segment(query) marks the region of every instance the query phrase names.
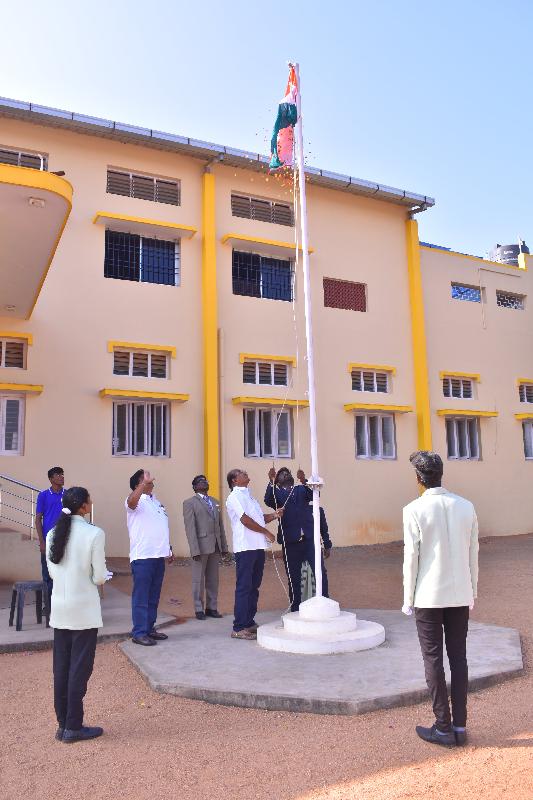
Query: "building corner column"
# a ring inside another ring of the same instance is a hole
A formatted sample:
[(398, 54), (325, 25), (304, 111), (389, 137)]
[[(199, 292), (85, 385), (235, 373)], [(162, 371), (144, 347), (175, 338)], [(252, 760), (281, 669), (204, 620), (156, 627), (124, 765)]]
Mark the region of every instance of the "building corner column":
[(418, 234), (418, 225), (416, 220), (409, 218), (406, 222), (406, 233), (409, 291), (411, 319), (412, 349), (413, 357), (418, 445), (418, 449), (432, 450), (431, 419), (429, 389), (426, 336), (419, 239)]
[(219, 423), (218, 305), (216, 256), (215, 191), (215, 176), (207, 166), (202, 176), (202, 309), (203, 331), (203, 391), (204, 413), (204, 470), (210, 485), (210, 491), (213, 496), (218, 497), (220, 484)]

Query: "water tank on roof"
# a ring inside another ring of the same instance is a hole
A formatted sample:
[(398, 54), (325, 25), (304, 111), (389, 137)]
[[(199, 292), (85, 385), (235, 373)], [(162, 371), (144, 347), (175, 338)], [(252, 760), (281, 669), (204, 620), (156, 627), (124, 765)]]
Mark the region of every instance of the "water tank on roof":
[(524, 253), (529, 254), (529, 249), (523, 240), (520, 240), (519, 244), (512, 244), (506, 245), (496, 244), (489, 254), (489, 259), (496, 262), (511, 265), (518, 266), (518, 257), (520, 253)]

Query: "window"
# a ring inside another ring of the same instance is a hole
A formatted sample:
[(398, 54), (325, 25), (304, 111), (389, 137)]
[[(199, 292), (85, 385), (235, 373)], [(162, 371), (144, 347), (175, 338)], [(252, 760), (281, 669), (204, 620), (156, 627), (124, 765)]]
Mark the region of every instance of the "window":
[(17, 166), (32, 168), (40, 170), (48, 170), (47, 157), (39, 154), (25, 152), (13, 149), (0, 148), (0, 163)]
[(351, 372), (352, 386), (352, 390), (385, 393), (389, 392), (389, 377), (387, 372), (383, 372), (371, 370), (353, 369)]
[(524, 402), (533, 403), (533, 384), (529, 383), (530, 384), (524, 383), (519, 385), (519, 396), (520, 402)]
[(396, 455), (395, 432), (395, 423), (394, 416), (390, 414), (356, 414), (355, 419), (355, 443), (356, 459), (394, 459)]
[(523, 310), (524, 306), (525, 296), (497, 290), (496, 292), (497, 304), (500, 307), (518, 310)]
[(529, 420), (523, 422), (523, 431), (524, 453), (526, 459), (533, 459), (533, 421)]
[(481, 303), (481, 290), (479, 286), (477, 287), (455, 283), (451, 283), (451, 295), (452, 299), (464, 300), (467, 301)]
[(326, 307), (356, 311), (367, 312), (366, 284), (342, 280), (327, 278), (323, 278), (324, 302), (324, 306)]
[(20, 455), (23, 451), (23, 414), (24, 402), (23, 398), (8, 396), (0, 396), (0, 455)]
[(168, 378), (168, 354), (156, 351), (148, 352), (121, 350), (114, 350), (113, 374), (138, 377)]
[(445, 397), (450, 397), (466, 399), (471, 399), (473, 396), (473, 383), (472, 379), (448, 376), (443, 377), (443, 393)]
[(0, 367), (26, 369), (26, 342), (19, 340), (8, 338), (6, 339), (0, 339)]
[(138, 235), (106, 230), (105, 237), (105, 250), (104, 277), (176, 286), (180, 284), (180, 241), (169, 241), (142, 237)]
[(147, 456), (169, 456), (169, 404), (161, 402), (133, 402), (114, 402), (113, 407), (113, 428), (112, 451), (113, 455)]
[(160, 178), (147, 175), (141, 175), (122, 171), (107, 169), (107, 192), (114, 194), (179, 206), (181, 202), (181, 188), (180, 181)]
[(474, 417), (450, 417), (446, 419), (446, 427), (448, 459), (475, 460), (480, 459), (479, 446), (479, 428), (478, 419)]
[(292, 418), (291, 411), (275, 409), (243, 409), (244, 429), (244, 456), (249, 457), (278, 458), (290, 458), (292, 454), (292, 444), (291, 440)]
[(232, 216), (289, 226), (294, 226), (294, 217), (292, 205), (271, 200), (263, 199), (232, 193), (231, 198)]
[(292, 301), (293, 297), (293, 271), (291, 261), (267, 257), (257, 254), (233, 250), (232, 273), (233, 294), (279, 300)]
[(245, 361), (243, 364), (243, 382), (249, 384), (271, 385), (278, 386), (287, 386), (289, 369), (288, 364), (279, 362), (273, 362)]

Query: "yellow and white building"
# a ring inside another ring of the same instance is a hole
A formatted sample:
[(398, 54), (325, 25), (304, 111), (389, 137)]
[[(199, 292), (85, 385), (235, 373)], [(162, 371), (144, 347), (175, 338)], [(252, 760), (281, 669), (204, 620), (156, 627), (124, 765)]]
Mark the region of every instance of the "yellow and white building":
[[(302, 282), (296, 251), (291, 187), (269, 175), (266, 158), (226, 147), (19, 102), (0, 100), (0, 474), (37, 486), (47, 486), (46, 469), (57, 464), (65, 468), (67, 484), (88, 486), (111, 556), (128, 553), (124, 506), (130, 475), (142, 466), (155, 474), (157, 494), (168, 510), (175, 553), (188, 553), (180, 510), (194, 474), (207, 472), (213, 494), (226, 498), (225, 473), (235, 466), (245, 467), (261, 500), (271, 464), (310, 469)], [(517, 268), (420, 244), (415, 214), (433, 205), (431, 198), (311, 168), (308, 172), (308, 204), (316, 358), (319, 459), (325, 483), (322, 496), (335, 546), (385, 542), (401, 538), (401, 509), (417, 492), (408, 457), (418, 447), (437, 449), (445, 458), (445, 486), (474, 500), (484, 535), (526, 533), (532, 529), (533, 497), (528, 484), (533, 466), (533, 322), (531, 258), (521, 254)]]

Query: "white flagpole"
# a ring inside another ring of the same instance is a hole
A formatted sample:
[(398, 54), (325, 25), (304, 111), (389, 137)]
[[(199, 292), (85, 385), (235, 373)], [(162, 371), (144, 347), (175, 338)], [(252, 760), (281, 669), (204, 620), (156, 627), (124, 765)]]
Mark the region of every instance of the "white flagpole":
[(299, 174), (301, 237), (303, 264), (305, 318), (307, 347), (308, 387), (310, 426), (311, 454), (311, 476), (309, 482), (313, 489), (314, 544), (315, 554), (315, 563), (314, 568), (316, 587), (316, 596), (322, 596), (321, 540), (320, 533), (320, 509), (319, 490), (323, 480), (319, 477), (318, 462), (314, 360), (310, 276), (306, 200), (306, 190), (303, 143), (303, 124), (301, 112), (301, 87), (299, 69), (297, 62), (294, 66), (297, 80), (296, 102), (297, 108), (296, 138), (297, 146), (297, 163)]

